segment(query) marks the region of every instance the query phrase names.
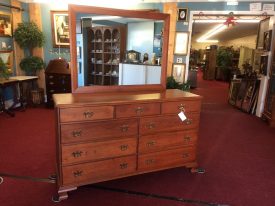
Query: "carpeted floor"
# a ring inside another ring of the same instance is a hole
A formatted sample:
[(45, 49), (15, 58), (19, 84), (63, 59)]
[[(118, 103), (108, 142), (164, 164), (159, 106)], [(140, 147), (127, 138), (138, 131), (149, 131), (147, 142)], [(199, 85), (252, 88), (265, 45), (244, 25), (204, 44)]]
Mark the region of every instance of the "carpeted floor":
[[(227, 98), (228, 84), (214, 81), (203, 81), (199, 73), (198, 89), (191, 91), (204, 96), (201, 118), (198, 152), (198, 159), (200, 166), (206, 169), (206, 174), (191, 174), (186, 168), (178, 168), (111, 181), (97, 184), (97, 186), (127, 190), (144, 193), (152, 193), (160, 196), (184, 198), (182, 202), (139, 195), (129, 194), (122, 192), (104, 190), (96, 188), (92, 185), (81, 187), (70, 194), (69, 199), (60, 203), (52, 203), (51, 198), (55, 191), (55, 184), (35, 182), (8, 178), (4, 178), (4, 182), (0, 186), (0, 206), (32, 206), (65, 205), (126, 206), (189, 206), (193, 205), (204, 206), (204, 202), (235, 206), (273, 206), (275, 202), (275, 129), (268, 127), (266, 123), (254, 116), (249, 115), (238, 110), (227, 104)], [(55, 172), (54, 111), (42, 108), (29, 108), (24, 112), (16, 112), (16, 118), (10, 118), (0, 113), (0, 173), (8, 173), (38, 177), (46, 177)], [(184, 202), (193, 199), (195, 203)]]

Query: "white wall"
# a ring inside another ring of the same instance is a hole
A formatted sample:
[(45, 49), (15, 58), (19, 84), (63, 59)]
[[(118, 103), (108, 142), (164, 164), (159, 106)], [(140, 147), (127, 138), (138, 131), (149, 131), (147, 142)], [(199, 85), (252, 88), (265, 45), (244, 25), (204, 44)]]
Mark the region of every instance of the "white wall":
[(153, 51), (154, 28), (154, 22), (152, 21), (150, 22), (142, 22), (132, 23), (128, 23), (127, 38), (127, 50), (134, 50), (140, 52), (141, 54), (140, 58), (143, 59), (143, 55), (144, 53), (148, 53), (149, 57), (149, 59), (151, 59)]

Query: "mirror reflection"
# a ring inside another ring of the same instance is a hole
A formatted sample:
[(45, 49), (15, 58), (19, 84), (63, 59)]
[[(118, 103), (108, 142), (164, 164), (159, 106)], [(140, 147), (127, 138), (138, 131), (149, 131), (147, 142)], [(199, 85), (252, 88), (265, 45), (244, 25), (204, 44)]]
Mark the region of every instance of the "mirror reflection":
[(98, 15), (90, 15), (78, 14), (76, 30), (78, 77), (78, 86), (109, 85), (136, 85), (157, 84), (161, 84), (161, 69), (163, 21), (155, 21), (151, 19), (132, 18), (128, 18), (116, 16)]

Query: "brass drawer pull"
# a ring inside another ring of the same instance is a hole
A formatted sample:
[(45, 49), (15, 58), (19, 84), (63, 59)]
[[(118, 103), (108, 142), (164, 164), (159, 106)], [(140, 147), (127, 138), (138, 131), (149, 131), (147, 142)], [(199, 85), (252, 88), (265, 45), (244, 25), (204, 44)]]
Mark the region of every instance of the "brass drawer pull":
[(50, 90), (50, 94), (51, 93), (55, 92), (55, 90)]
[(128, 145), (121, 145), (120, 148), (121, 151), (124, 151), (128, 149)]
[(189, 157), (189, 153), (185, 153), (181, 156), (184, 158), (185, 158)]
[(155, 123), (151, 122), (147, 125), (146, 124), (146, 128), (150, 129), (154, 129), (155, 127)]
[(136, 113), (139, 114), (140, 114), (145, 110), (141, 107), (137, 107), (136, 109)]
[(148, 146), (146, 147), (149, 147), (153, 146), (157, 143), (154, 141), (150, 141), (149, 142), (148, 141), (146, 145)]
[(153, 159), (148, 159), (144, 161), (146, 162), (145, 163), (148, 165), (155, 163), (155, 160)]
[(83, 152), (81, 151), (76, 151), (71, 154), (76, 158), (76, 157), (80, 157), (81, 156)]
[(73, 172), (74, 177), (77, 177), (82, 176), (83, 172), (84, 171), (78, 170)]
[(49, 82), (50, 85), (54, 85), (54, 82)]
[(191, 125), (192, 123), (192, 119), (186, 119), (185, 124), (187, 125)]
[(50, 75), (49, 76), (50, 79), (54, 78), (54, 76)]
[(122, 132), (127, 132), (129, 128), (129, 126), (127, 125), (122, 125), (120, 128)]
[(185, 112), (185, 105), (184, 104), (180, 104), (178, 107), (179, 110), (183, 112)]
[(126, 169), (128, 167), (128, 163), (121, 163), (120, 165), (120, 169)]
[(85, 118), (91, 118), (94, 114), (94, 112), (89, 111), (85, 111), (83, 114)]
[(190, 142), (191, 141), (191, 137), (189, 136), (185, 136), (184, 139), (185, 142)]
[(82, 133), (82, 131), (80, 130), (76, 131), (78, 130), (76, 130), (72, 132), (72, 136), (75, 137), (80, 137)]

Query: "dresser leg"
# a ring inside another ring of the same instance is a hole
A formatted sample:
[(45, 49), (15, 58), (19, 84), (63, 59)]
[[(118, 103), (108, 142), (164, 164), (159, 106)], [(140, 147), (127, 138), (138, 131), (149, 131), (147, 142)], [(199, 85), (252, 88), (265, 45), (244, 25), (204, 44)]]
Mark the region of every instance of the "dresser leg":
[(59, 187), (58, 193), (57, 195), (52, 197), (52, 201), (55, 202), (59, 202), (63, 200), (66, 200), (68, 197), (68, 192), (72, 191), (77, 189), (77, 187)]

